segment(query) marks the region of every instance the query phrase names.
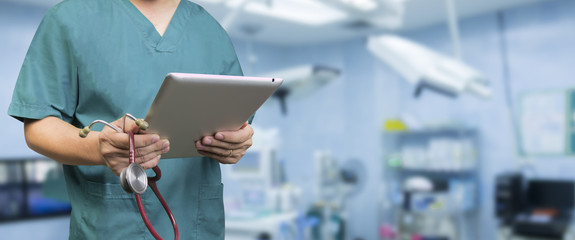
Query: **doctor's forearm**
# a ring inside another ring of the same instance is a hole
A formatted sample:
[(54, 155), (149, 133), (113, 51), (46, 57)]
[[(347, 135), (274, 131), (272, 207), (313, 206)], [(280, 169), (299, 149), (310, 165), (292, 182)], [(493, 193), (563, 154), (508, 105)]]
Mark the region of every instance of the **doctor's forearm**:
[(79, 138), (79, 129), (64, 121), (55, 117), (48, 117), (40, 120), (35, 120), (25, 119), (24, 124), (26, 142), (31, 149), (47, 157), (57, 161), (63, 164), (72, 165), (106, 165), (99, 151), (99, 142), (98, 138), (99, 132), (93, 132), (85, 138)]

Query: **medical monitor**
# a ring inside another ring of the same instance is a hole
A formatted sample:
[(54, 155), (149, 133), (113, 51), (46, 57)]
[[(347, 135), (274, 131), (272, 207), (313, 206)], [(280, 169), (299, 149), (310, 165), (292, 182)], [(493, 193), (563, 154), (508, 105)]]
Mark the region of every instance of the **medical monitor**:
[(575, 205), (575, 183), (571, 181), (549, 180), (531, 180), (528, 182), (527, 195), (527, 200), (530, 208), (543, 208), (566, 209), (573, 209)]

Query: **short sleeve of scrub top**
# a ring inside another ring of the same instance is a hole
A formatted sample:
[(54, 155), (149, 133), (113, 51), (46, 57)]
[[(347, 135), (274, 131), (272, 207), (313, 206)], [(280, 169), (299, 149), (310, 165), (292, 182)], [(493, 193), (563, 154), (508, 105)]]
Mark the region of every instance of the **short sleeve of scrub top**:
[[(8, 113), (18, 119), (41, 119), (51, 115), (81, 128), (97, 118), (111, 122), (129, 112), (137, 117), (144, 117), (166, 74), (170, 72), (179, 72), (230, 75), (243, 75), (233, 46), (225, 31), (202, 7), (186, 0), (181, 1), (164, 35), (159, 35), (152, 24), (129, 0), (65, 0), (49, 10), (42, 21), (30, 46), (18, 78)], [(124, 192), (118, 182), (118, 177), (105, 166), (75, 166), (65, 165), (64, 170), (68, 194), (72, 207), (70, 226), (70, 239), (152, 239), (139, 214), (133, 195)], [(224, 239), (224, 219), (221, 177), (219, 163), (212, 159), (204, 157), (188, 159), (162, 159), (159, 164), (163, 174), (158, 186), (168, 203), (178, 223), (181, 239)], [(164, 239), (174, 239), (171, 224), (161, 205), (150, 190), (142, 195), (146, 211), (154, 227)]]

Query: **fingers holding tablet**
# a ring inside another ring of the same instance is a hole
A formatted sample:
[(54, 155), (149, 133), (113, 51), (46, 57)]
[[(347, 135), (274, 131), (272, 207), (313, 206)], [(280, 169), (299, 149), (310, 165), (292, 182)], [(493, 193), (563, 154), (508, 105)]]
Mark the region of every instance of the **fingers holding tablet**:
[(196, 147), (199, 153), (205, 156), (213, 158), (224, 164), (232, 164), (236, 163), (241, 159), (252, 144), (252, 137), (254, 133), (253, 128), (246, 122), (240, 129), (233, 131), (221, 131), (211, 136), (206, 136), (196, 142)]

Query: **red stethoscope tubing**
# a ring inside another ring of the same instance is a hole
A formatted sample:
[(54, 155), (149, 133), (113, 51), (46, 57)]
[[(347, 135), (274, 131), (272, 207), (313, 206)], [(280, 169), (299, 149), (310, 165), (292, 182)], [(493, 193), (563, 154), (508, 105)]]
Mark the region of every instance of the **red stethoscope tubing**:
[[(156, 174), (154, 177), (148, 177), (148, 184), (152, 189), (157, 198), (158, 198), (169, 217), (173, 227), (174, 231), (175, 239), (178, 240), (179, 238), (179, 233), (177, 225), (174, 217), (166, 202), (159, 191), (157, 187), (156, 183), (161, 177), (161, 169), (157, 166), (153, 168), (153, 169)], [(162, 240), (162, 239), (153, 227), (147, 216), (142, 202), (141, 195), (137, 193), (135, 193), (136, 200), (140, 214), (146, 226), (151, 234), (158, 240)], [(129, 160), (130, 164), (135, 162), (135, 152), (134, 133), (131, 131), (129, 131)]]

